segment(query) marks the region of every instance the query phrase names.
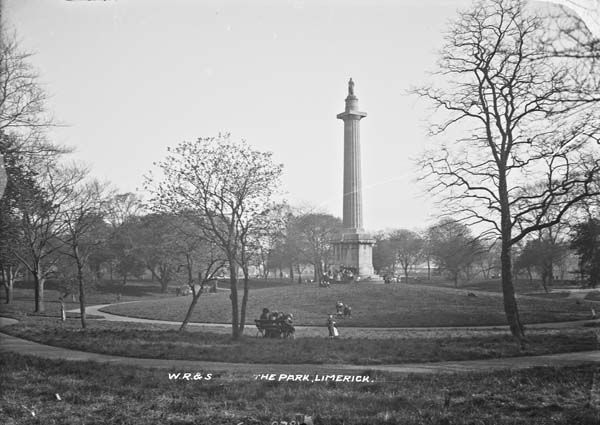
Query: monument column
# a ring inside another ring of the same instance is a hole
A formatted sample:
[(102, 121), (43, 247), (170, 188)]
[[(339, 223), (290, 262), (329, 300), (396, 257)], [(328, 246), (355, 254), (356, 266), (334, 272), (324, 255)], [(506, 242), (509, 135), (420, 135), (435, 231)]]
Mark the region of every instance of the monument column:
[(354, 93), (354, 82), (350, 78), (349, 85), (349, 92), (346, 101), (346, 107), (344, 112), (337, 115), (337, 118), (344, 121), (344, 161), (343, 202), (343, 226), (346, 231), (351, 230), (355, 232), (359, 232), (363, 229), (362, 210), (362, 192), (360, 142), (360, 120), (368, 115), (366, 113), (358, 111), (358, 100)]
[(343, 192), (343, 227), (341, 237), (333, 243), (335, 260), (337, 268), (352, 269), (361, 280), (381, 280), (374, 273), (372, 262), (372, 247), (375, 241), (363, 230), (362, 197), (361, 163), (360, 140), (360, 120), (368, 115), (358, 110), (358, 99), (354, 93), (354, 82), (350, 79), (348, 85), (348, 94), (345, 100), (345, 111), (336, 116), (344, 122), (344, 169)]

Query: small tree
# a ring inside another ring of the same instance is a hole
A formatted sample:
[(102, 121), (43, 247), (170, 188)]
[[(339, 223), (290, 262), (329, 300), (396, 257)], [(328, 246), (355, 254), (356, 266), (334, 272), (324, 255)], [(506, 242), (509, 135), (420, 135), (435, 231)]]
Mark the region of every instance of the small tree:
[(563, 259), (566, 254), (566, 245), (551, 239), (542, 237), (539, 237), (528, 241), (517, 258), (515, 266), (527, 269), (534, 269), (540, 277), (545, 292), (548, 293), (554, 277), (554, 267)]
[(574, 226), (574, 234), (570, 247), (576, 251), (580, 258), (580, 266), (582, 270), (588, 277), (590, 287), (595, 288), (600, 282), (600, 220), (593, 218), (589, 218), (586, 222), (580, 223)]
[(180, 257), (176, 251), (177, 240), (178, 236), (175, 230), (178, 217), (168, 214), (149, 214), (141, 217), (135, 226), (133, 239), (135, 250), (137, 255), (145, 264), (147, 268), (160, 283), (162, 293), (168, 292), (168, 286), (174, 277), (177, 268), (180, 263)]
[(388, 234), (382, 232), (375, 235), (374, 238), (376, 242), (373, 248), (373, 267), (378, 274), (383, 276), (394, 275), (397, 263), (397, 256), (392, 242), (389, 238)]
[(302, 247), (301, 251), (306, 262), (313, 265), (314, 271), (314, 278), (317, 283), (321, 282), (323, 277), (324, 271), (329, 263), (332, 254), (331, 249), (331, 243), (339, 233), (342, 227), (342, 224), (340, 219), (329, 214), (319, 213), (304, 213), (294, 218), (295, 231), (294, 236), (298, 237), (297, 245)]
[[(76, 279), (79, 293), (80, 315), (82, 328), (86, 328), (86, 297), (84, 273), (88, 265), (89, 258), (94, 249), (104, 241), (96, 238), (98, 234), (95, 230), (102, 227), (106, 204), (108, 199), (107, 193), (107, 185), (94, 181), (75, 182), (70, 188), (71, 194), (64, 206), (61, 219), (64, 223), (64, 233), (58, 236), (64, 246), (62, 253), (70, 258), (74, 263), (76, 271)], [(85, 170), (74, 168), (63, 171), (74, 175), (86, 174)]]
[(483, 253), (483, 248), (479, 240), (474, 237), (465, 225), (457, 221), (446, 219), (429, 229), (432, 255), (438, 265), (449, 273), (455, 287), (458, 287), (458, 282), (460, 274), (468, 269), (474, 262), (478, 254)]
[[(151, 204), (155, 210), (181, 215), (193, 221), (199, 228), (203, 238), (223, 251), (228, 263), (230, 282), (230, 298), (232, 306), (232, 336), (235, 340), (243, 333), (244, 317), (240, 317), (237, 282), (238, 268), (244, 261), (242, 247), (245, 229), (252, 227), (253, 223), (263, 215), (278, 184), (283, 166), (273, 162), (271, 153), (260, 152), (252, 148), (245, 142), (235, 143), (227, 134), (213, 138), (199, 139), (195, 142), (183, 142), (173, 149), (169, 149), (169, 154), (166, 159), (157, 164), (163, 176), (157, 179), (151, 175), (146, 179), (146, 186), (152, 195)], [(245, 284), (242, 310), (244, 311), (249, 289)]]
[(396, 258), (404, 273), (406, 283), (408, 283), (408, 270), (419, 263), (423, 257), (423, 253), (424, 241), (417, 233), (406, 229), (399, 229), (390, 233), (389, 238)]

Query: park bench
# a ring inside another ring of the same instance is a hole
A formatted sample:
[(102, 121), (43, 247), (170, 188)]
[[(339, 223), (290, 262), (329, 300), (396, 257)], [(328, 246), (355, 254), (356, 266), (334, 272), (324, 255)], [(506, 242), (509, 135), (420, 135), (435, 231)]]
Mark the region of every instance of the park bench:
[(255, 319), (255, 323), (257, 328), (257, 332), (256, 337), (260, 335), (264, 337), (278, 338), (282, 337), (284, 338), (293, 337), (293, 330), (290, 326), (285, 323), (267, 319)]
[(280, 337), (282, 332), (281, 323), (277, 322), (273, 320), (265, 319), (256, 319), (255, 323), (257, 327), (257, 332), (256, 336), (258, 337), (260, 335), (264, 337), (268, 336), (271, 337)]

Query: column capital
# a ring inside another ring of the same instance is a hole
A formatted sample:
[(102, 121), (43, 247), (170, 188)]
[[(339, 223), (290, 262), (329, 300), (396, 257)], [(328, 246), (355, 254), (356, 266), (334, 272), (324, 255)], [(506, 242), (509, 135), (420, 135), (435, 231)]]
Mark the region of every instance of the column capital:
[(359, 120), (367, 116), (367, 112), (355, 111), (357, 110), (353, 110), (349, 111), (345, 111), (337, 115), (337, 119), (347, 120), (353, 120), (351, 119)]

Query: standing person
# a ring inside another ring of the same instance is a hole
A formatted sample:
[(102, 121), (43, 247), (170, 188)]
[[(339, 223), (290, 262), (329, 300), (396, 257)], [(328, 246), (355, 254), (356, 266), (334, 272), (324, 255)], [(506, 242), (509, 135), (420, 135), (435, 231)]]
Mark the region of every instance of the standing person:
[(290, 313), (285, 315), (285, 319), (282, 325), (283, 331), (284, 329), (283, 336), (285, 338), (289, 338), (294, 339), (295, 329), (293, 325), (293, 314)]
[(339, 336), (339, 334), (338, 330), (336, 326), (336, 323), (333, 318), (333, 315), (329, 315), (327, 323), (329, 334), (330, 339), (332, 339)]

